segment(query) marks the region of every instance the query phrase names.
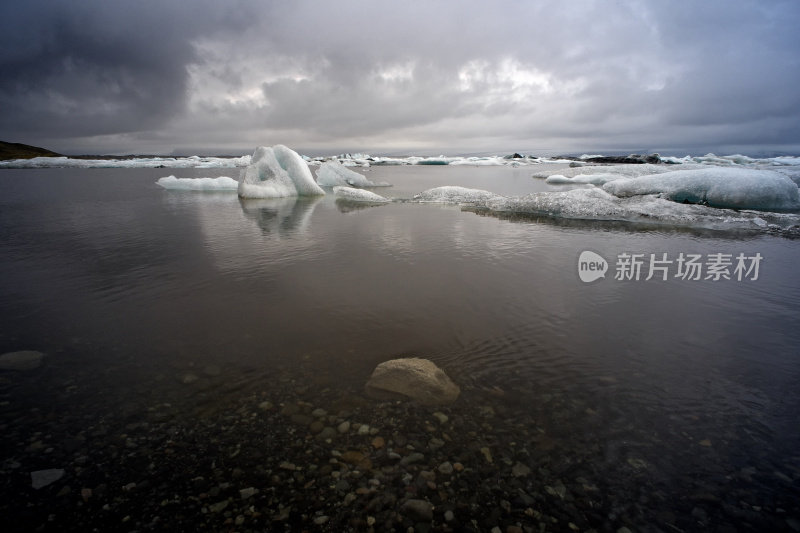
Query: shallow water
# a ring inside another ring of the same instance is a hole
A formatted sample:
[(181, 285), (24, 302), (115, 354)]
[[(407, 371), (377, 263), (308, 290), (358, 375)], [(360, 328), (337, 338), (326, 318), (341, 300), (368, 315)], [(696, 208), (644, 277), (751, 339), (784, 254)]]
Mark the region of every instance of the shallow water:
[[(650, 464), (649, 479), (677, 499), (685, 476), (697, 479), (731, 476), (748, 467), (781, 475), (748, 488), (756, 502), (797, 501), (800, 439), (796, 418), (800, 402), (800, 303), (800, 242), (771, 236), (609, 223), (498, 219), (447, 206), (398, 203), (365, 208), (326, 198), (241, 201), (235, 194), (166, 191), (153, 183), (160, 177), (236, 176), (231, 169), (49, 169), (0, 171), (0, 353), (31, 348), (49, 354), (44, 369), (30, 374), (4, 374), (5, 429), (14, 428), (24, 410), (46, 408), (52, 389), (78, 391), (61, 409), (104, 412), (144, 410), (162, 400), (188, 412), (198, 399), (181, 377), (211, 367), (222, 376), (203, 390), (205, 400), (268, 390), (277, 374), (313, 384), (305, 399), (314, 404), (314, 386), (358, 394), (376, 363), (411, 355), (432, 359), (462, 386), (461, 408), (467, 412), (496, 399), (514, 412), (527, 413), (573, 454), (604, 461), (609, 472), (621, 464)], [(531, 177), (531, 168), (374, 167), (366, 177), (395, 184), (376, 193), (401, 199), (438, 185), (460, 185), (509, 195), (557, 189)], [(762, 255), (758, 280), (614, 280), (614, 260), (622, 253)], [(612, 263), (605, 279), (587, 285), (578, 278), (577, 257), (583, 249), (595, 251)], [(784, 517), (793, 512), (776, 506), (770, 511)], [(13, 445), (5, 444), (6, 459), (15, 455)]]

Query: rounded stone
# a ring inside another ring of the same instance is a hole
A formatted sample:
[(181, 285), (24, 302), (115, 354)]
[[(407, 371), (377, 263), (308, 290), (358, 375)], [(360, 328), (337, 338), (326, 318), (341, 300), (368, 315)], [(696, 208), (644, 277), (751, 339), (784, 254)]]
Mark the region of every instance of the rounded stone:
[(401, 514), (406, 517), (414, 521), (425, 522), (430, 522), (433, 518), (433, 506), (428, 501), (417, 499), (408, 499), (401, 507)]
[(454, 402), (460, 394), (460, 388), (446, 375), (444, 371), (429, 360), (418, 358), (405, 358), (386, 361), (378, 365), (373, 372), (365, 387), (365, 392), (371, 397), (382, 400), (399, 398), (410, 399), (424, 405), (435, 405), (448, 404)]
[(0, 370), (22, 371), (27, 370), (32, 370), (40, 366), (44, 356), (41, 352), (29, 350), (10, 352), (0, 355)]

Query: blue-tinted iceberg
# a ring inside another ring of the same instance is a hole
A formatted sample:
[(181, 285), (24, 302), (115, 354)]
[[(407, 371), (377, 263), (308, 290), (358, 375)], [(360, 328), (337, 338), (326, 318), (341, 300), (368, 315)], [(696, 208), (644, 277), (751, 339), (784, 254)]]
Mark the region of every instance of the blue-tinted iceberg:
[(276, 198), (296, 196), (307, 196), (324, 195), (325, 193), (315, 181), (305, 160), (297, 153), (283, 145), (277, 145), (272, 147), (258, 147), (253, 154), (250, 164), (241, 171), (238, 186), (239, 196), (245, 198)]
[(182, 190), (209, 191), (238, 191), (238, 184), (237, 180), (224, 176), (213, 178), (208, 177), (200, 178), (177, 178), (173, 175), (164, 177), (160, 178), (155, 182), (164, 189)]
[(627, 197), (645, 195), (655, 195), (675, 202), (707, 205), (711, 207), (781, 211), (800, 209), (800, 194), (794, 182), (784, 175), (770, 170), (713, 167), (693, 170), (679, 170), (656, 175), (621, 179), (609, 182), (602, 186), (604, 190), (618, 197)]
[(320, 168), (316, 171), (318, 185), (328, 187), (342, 186), (359, 187), (367, 187), (390, 186), (390, 184), (384, 182), (380, 183), (374, 183), (361, 174), (351, 170), (337, 161), (329, 161), (322, 164)]
[(382, 196), (367, 190), (354, 188), (345, 186), (336, 186), (332, 188), (335, 196), (339, 199), (356, 202), (373, 203), (389, 203), (390, 200)]
[(618, 197), (598, 187), (581, 188), (564, 191), (534, 193), (523, 196), (501, 196), (488, 191), (452, 186), (446, 186), (427, 190), (415, 195), (413, 200), (417, 202), (433, 202), (459, 205), (502, 216), (544, 216), (563, 219), (576, 219), (600, 221), (616, 221), (728, 230), (791, 231), (800, 223), (800, 216), (793, 213), (772, 213), (760, 211), (734, 211), (699, 205), (678, 203), (653, 195)]

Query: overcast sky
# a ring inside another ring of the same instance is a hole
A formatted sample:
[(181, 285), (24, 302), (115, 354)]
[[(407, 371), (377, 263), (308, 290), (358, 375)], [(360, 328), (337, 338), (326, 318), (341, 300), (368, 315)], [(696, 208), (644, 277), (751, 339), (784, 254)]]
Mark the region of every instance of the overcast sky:
[(251, 153), (256, 146), (282, 143), (310, 155), (363, 151), (378, 154), (554, 153), (612, 151), (658, 151), (675, 155), (711, 151), (722, 153), (800, 152), (800, 3), (796, 0), (681, 0), (405, 1), (401, 2), (353, 1), (144, 0), (1, 2), (0, 7), (0, 140), (41, 146), (65, 153)]

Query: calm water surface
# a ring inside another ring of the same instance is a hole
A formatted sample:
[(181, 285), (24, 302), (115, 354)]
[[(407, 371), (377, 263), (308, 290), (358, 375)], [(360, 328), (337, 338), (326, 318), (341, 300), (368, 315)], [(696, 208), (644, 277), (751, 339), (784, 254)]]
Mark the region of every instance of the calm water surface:
[[(33, 349), (48, 353), (46, 369), (34, 377), (6, 376), (6, 380), (59, 379), (80, 391), (81, 404), (122, 405), (142, 396), (189, 404), (194, 401), (176, 375), (213, 365), (240, 390), (265, 390), (277, 369), (293, 369), (323, 385), (359, 391), (376, 364), (400, 356), (431, 358), (462, 386), (464, 405), (486, 391), (531, 414), (563, 437), (605, 446), (607, 461), (624, 461), (625, 451), (645, 446), (656, 477), (668, 480), (677, 474), (706, 475), (694, 449), (710, 448), (721, 476), (754, 466), (780, 475), (759, 485), (764, 493), (798, 491), (800, 430), (796, 420), (800, 403), (800, 242), (777, 237), (619, 224), (544, 220), (505, 220), (445, 206), (401, 203), (365, 208), (337, 202), (334, 197), (243, 202), (235, 194), (165, 191), (153, 183), (160, 177), (237, 176), (233, 170), (114, 169), (0, 171), (0, 352)], [(613, 280), (614, 260), (623, 252), (763, 255), (757, 281)], [(432, 186), (461, 185), (511, 195), (555, 188), (531, 178), (531, 168), (385, 167), (370, 169), (368, 178), (395, 184), (376, 193), (403, 199)], [(589, 248), (613, 263), (606, 279), (585, 285), (577, 276), (577, 257)], [(49, 390), (40, 388), (29, 397), (6, 396), (12, 406), (45, 404)]]

